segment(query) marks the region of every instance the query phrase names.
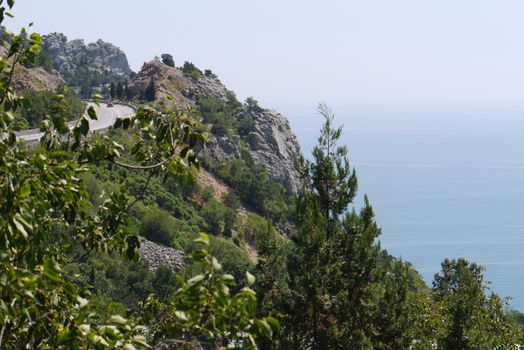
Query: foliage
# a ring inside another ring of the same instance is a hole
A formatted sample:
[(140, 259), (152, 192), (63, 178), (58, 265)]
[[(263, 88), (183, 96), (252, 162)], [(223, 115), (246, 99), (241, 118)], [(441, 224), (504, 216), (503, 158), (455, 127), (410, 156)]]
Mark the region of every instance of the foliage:
[(154, 298), (148, 302), (151, 309), (151, 317), (154, 324), (151, 328), (155, 340), (178, 349), (198, 349), (202, 346), (209, 348), (231, 348), (256, 349), (257, 345), (256, 341), (258, 337), (271, 339), (273, 333), (279, 329), (279, 322), (273, 317), (256, 318), (256, 293), (250, 287), (255, 281), (255, 277), (246, 271), (246, 282), (247, 286), (233, 293), (230, 291), (236, 287), (235, 278), (231, 275), (222, 273), (222, 267), (214, 257), (210, 255), (206, 248), (209, 244), (209, 238), (203, 233), (196, 243), (199, 247), (191, 255), (194, 262), (201, 266), (202, 272), (181, 285), (170, 300), (166, 303), (160, 303)]
[(53, 70), (53, 64), (50, 58), (49, 53), (45, 50), (41, 49), (36, 55), (34, 64), (33, 62), (26, 62), (25, 66), (29, 68), (34, 68), (39, 67), (44, 69), (45, 71), (50, 72)]
[(206, 69), (204, 72), (205, 77), (210, 78), (217, 78), (217, 75), (213, 73), (210, 69)]
[[(60, 113), (60, 117), (64, 117), (67, 121), (80, 118), (84, 114), (86, 106), (76, 95), (73, 91), (61, 85), (56, 92), (47, 91), (39, 92), (32, 90), (25, 91), (24, 96), (28, 103), (21, 106), (16, 122), (24, 124), (31, 128), (38, 128), (43, 120), (46, 119), (46, 113), (52, 111), (55, 113)], [(64, 97), (60, 100), (56, 98), (57, 94)]]
[(322, 104), (318, 110), (325, 118), (318, 145), (313, 149), (313, 161), (302, 161), (299, 166), (303, 184), (298, 194), (296, 208), (296, 229), (292, 237), (292, 244), (284, 257), (275, 239), (267, 239), (261, 243), (263, 258), (257, 269), (263, 274), (261, 293), (272, 294), (271, 300), (265, 297), (262, 309), (274, 307), (282, 318), (283, 330), (279, 343), (281, 348), (336, 349), (348, 348), (361, 349), (401, 349), (419, 336), (409, 327), (413, 314), (405, 311), (412, 309), (412, 296), (408, 291), (407, 273), (403, 264), (399, 262), (392, 267), (384, 268), (379, 263), (380, 247), (376, 240), (381, 231), (373, 218), (373, 211), (366, 196), (364, 206), (358, 213), (355, 209), (347, 212), (357, 190), (356, 176), (350, 167), (346, 148), (336, 145), (342, 130), (332, 126), (333, 114)]
[(256, 100), (252, 97), (248, 97), (245, 102), (247, 106), (249, 111), (260, 112), (262, 111), (262, 109), (259, 105), (258, 101)]
[(212, 133), (219, 135), (232, 135), (236, 132), (238, 125), (237, 126), (236, 116), (241, 105), (233, 96), (226, 101), (225, 102), (213, 96), (200, 96), (197, 101), (198, 111), (204, 122), (212, 124)]
[(148, 101), (150, 102), (155, 101), (156, 97), (156, 91), (154, 82), (153, 78), (151, 78), (144, 92), (144, 98)]
[(475, 349), (492, 349), (499, 345), (510, 346), (515, 340), (508, 325), (508, 320), (503, 309), (505, 302), (493, 293), (489, 294), (489, 290), (483, 281), (483, 267), (462, 258), (456, 260), (445, 259), (442, 264), (442, 271), (435, 275), (433, 286), (433, 295), (436, 301), (444, 304), (445, 312), (444, 332), (438, 340), (438, 347), (445, 350), (452, 349), (460, 350)]
[(37, 34), (32, 34), (25, 40), (25, 29), (22, 34), (13, 36), (7, 58), (13, 62), (9, 66), (4, 59), (0, 60), (0, 104), (2, 108), (0, 115), (0, 231), (0, 347), (5, 348), (42, 348), (129, 347), (133, 344), (145, 344), (141, 328), (120, 316), (113, 316), (101, 322), (95, 322), (88, 301), (89, 291), (63, 275), (64, 267), (73, 258), (68, 254), (70, 245), (78, 246), (89, 252), (98, 250), (120, 252), (129, 258), (135, 258), (138, 239), (126, 233), (127, 210), (132, 203), (124, 186), (106, 196), (95, 215), (90, 213), (88, 195), (78, 175), (89, 170), (89, 164), (106, 161), (123, 168), (149, 172), (152, 177), (165, 169), (181, 179), (189, 166), (199, 166), (191, 148), (204, 142), (204, 136), (191, 132), (191, 121), (181, 113), (170, 111), (159, 112), (149, 109), (139, 109), (135, 117), (118, 119), (114, 127), (126, 130), (134, 130), (141, 141), (132, 147), (130, 163), (119, 159), (122, 147), (105, 136), (87, 139), (90, 119), (97, 119), (94, 109), (88, 108), (88, 115), (82, 116), (71, 130), (66, 124), (64, 96), (55, 97), (56, 104), (43, 119), (41, 130), (44, 134), (39, 147), (31, 151), (17, 142), (17, 137), (12, 130), (13, 114), (27, 104), (25, 99), (14, 94), (10, 87), (14, 64), (34, 61), (42, 41)]
[(195, 80), (197, 80), (203, 77), (203, 75), (202, 71), (195, 66), (192, 62), (185, 61), (183, 66), (182, 67), (182, 72), (187, 76)]
[(264, 216), (270, 217), (275, 220), (283, 220), (291, 218), (294, 205), (291, 193), (280, 184), (270, 180), (265, 168), (248, 160), (237, 159), (213, 163), (208, 161), (206, 164), (211, 171), (228, 185), (247, 207)]
[(144, 217), (141, 224), (141, 232), (147, 239), (170, 247), (177, 233), (177, 222), (166, 211), (160, 210), (150, 210)]
[(172, 55), (165, 53), (161, 55), (162, 63), (163, 63), (171, 67), (175, 67), (175, 63)]

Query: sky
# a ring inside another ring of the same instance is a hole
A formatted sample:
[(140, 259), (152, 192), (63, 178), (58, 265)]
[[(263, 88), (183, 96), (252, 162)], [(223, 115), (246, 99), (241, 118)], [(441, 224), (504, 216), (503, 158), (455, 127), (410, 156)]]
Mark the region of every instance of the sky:
[(164, 52), (172, 54), (177, 65), (190, 60), (202, 69), (210, 69), (241, 98), (253, 96), (265, 107), (314, 106), (321, 100), (335, 107), (394, 108), (465, 108), (518, 109), (524, 106), (524, 0), (331, 0), (317, 1), (273, 0), (257, 1), (235, 0), (172, 0), (104, 0), (77, 1), (67, 0), (18, 0), (13, 10), (15, 18), (6, 22), (8, 29), (15, 30), (34, 21), (34, 30), (41, 33), (62, 32), (70, 39), (82, 38), (89, 42), (102, 39), (118, 46), (125, 51), (133, 71), (138, 71), (143, 63)]

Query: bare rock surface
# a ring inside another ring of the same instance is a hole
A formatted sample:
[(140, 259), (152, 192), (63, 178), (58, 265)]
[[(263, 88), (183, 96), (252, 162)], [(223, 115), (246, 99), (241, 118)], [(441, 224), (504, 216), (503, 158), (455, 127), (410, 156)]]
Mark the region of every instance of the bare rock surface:
[(148, 261), (150, 270), (154, 271), (160, 266), (164, 265), (170, 268), (175, 272), (180, 271), (186, 264), (187, 258), (186, 254), (176, 249), (158, 244), (144, 239), (145, 240), (141, 240), (140, 249), (140, 255), (141, 259)]
[(31, 89), (39, 92), (46, 91), (55, 91), (60, 85), (64, 84), (64, 81), (56, 71), (49, 72), (41, 68), (27, 68), (19, 65), (15, 68), (15, 72), (13, 76), (13, 86), (15, 90), (20, 91)]
[(51, 33), (42, 37), (44, 43), (43, 48), (49, 55), (55, 68), (63, 75), (80, 68), (101, 73), (102, 74), (114, 76), (128, 76), (132, 72), (125, 54), (121, 49), (110, 43), (99, 40), (94, 43), (85, 44), (84, 40), (80, 39), (70, 40), (63, 34), (59, 33)]

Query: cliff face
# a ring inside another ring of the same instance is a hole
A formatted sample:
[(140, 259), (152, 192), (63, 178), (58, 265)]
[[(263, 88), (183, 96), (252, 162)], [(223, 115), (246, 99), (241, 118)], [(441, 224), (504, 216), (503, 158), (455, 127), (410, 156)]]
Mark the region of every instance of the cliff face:
[[(214, 134), (209, 137), (206, 154), (214, 160), (219, 160), (240, 158), (241, 152), (241, 139), (243, 142), (244, 148), (255, 162), (265, 167), (272, 179), (281, 183), (295, 191), (299, 188), (299, 177), (293, 163), (300, 155), (300, 148), (296, 137), (291, 130), (288, 120), (277, 112), (243, 103), (237, 109), (235, 117), (237, 122), (249, 121), (250, 125), (249, 130), (241, 136), (237, 134)], [(202, 74), (198, 79), (189, 77), (179, 68), (170, 67), (160, 62), (153, 61), (145, 64), (130, 84), (136, 90), (144, 89), (150, 81), (154, 81), (157, 99), (162, 99), (169, 96), (175, 100), (179, 106), (196, 106), (198, 99), (209, 96), (224, 102), (230, 101), (235, 98), (234, 93), (226, 88), (214, 74)]]
[(80, 68), (84, 68), (90, 71), (94, 71), (111, 76), (127, 76), (132, 72), (130, 68), (125, 53), (120, 49), (112, 44), (99, 40), (95, 43), (90, 43), (86, 45), (83, 40), (79, 39), (68, 41), (67, 37), (60, 33), (51, 33), (42, 37), (44, 43), (43, 48), (49, 55), (55, 68), (62, 74), (75, 71)]

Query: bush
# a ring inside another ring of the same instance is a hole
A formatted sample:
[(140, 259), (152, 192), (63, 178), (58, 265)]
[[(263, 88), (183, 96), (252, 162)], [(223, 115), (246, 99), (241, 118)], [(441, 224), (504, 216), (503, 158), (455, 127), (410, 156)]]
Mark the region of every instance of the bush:
[(210, 69), (207, 69), (204, 71), (204, 75), (209, 78), (217, 78), (217, 75), (213, 73)]
[(203, 77), (203, 75), (202, 71), (195, 66), (192, 62), (185, 61), (182, 70), (185, 75), (196, 80), (197, 80), (202, 77)]
[(246, 271), (253, 269), (253, 264), (250, 259), (245, 250), (237, 246), (232, 242), (223, 238), (210, 236), (210, 251), (221, 263), (225, 272), (231, 273), (233, 275), (238, 279), (242, 279)]
[(141, 225), (141, 233), (148, 239), (154, 242), (162, 244), (167, 246), (171, 246), (176, 234), (175, 230), (178, 225), (175, 219), (169, 215), (169, 213), (163, 210), (150, 210), (145, 216)]
[(204, 204), (200, 213), (206, 224), (206, 228), (209, 234), (218, 235), (222, 233), (224, 229), (225, 223), (224, 217), (227, 207), (226, 207), (219, 203), (212, 197), (209, 201)]

